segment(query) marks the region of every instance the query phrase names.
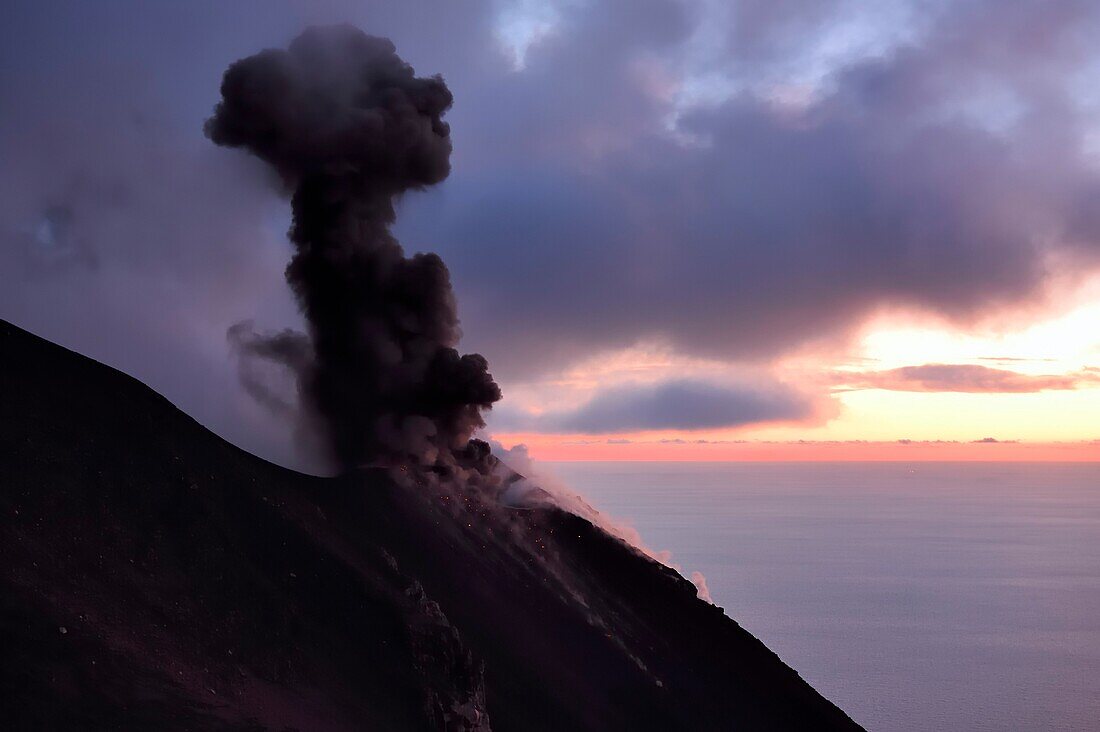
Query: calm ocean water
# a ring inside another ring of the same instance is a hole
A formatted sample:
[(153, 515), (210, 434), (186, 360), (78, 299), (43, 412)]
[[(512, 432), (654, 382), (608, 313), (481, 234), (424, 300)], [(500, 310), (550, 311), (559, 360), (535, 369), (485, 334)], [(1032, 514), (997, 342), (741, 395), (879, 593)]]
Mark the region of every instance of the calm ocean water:
[(870, 730), (893, 732), (963, 730), (1100, 730), (1100, 464), (914, 463), (751, 464), (743, 463), (559, 463), (546, 466), (602, 511), (635, 525), (650, 548), (668, 549), (685, 572), (703, 571), (716, 603), (796, 669), (811, 684)]

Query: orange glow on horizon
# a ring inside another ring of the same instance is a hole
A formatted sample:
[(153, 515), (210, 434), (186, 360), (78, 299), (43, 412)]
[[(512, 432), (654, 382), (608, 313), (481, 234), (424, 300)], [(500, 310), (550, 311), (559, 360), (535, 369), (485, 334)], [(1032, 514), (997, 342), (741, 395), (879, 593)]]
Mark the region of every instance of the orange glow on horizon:
[[(680, 354), (669, 344), (645, 343), (594, 357), (552, 376), (506, 389), (513, 416), (488, 428), (504, 445), (526, 443), (534, 457), (545, 460), (886, 461), (932, 460), (969, 461), (1100, 461), (1100, 277), (1092, 279), (1041, 320), (1012, 322), (1007, 310), (999, 319), (1001, 325), (966, 328), (904, 312), (878, 314), (865, 323), (859, 335), (840, 352), (828, 344), (762, 364), (703, 359)], [(622, 386), (656, 384), (678, 379), (753, 388), (753, 384), (783, 383), (804, 396), (810, 409), (800, 418), (691, 430), (649, 430), (643, 417), (619, 433), (592, 435), (563, 434), (539, 428), (542, 415), (580, 408), (597, 395)]]
[(519, 443), (526, 445), (532, 458), (542, 461), (673, 461), (756, 462), (909, 461), (1100, 462), (1100, 440), (1069, 442), (956, 442), (795, 441), (791, 442), (750, 440), (733, 442), (662, 442), (648, 438), (620, 442), (615, 438), (587, 439), (582, 436), (523, 434), (494, 434), (507, 449)]

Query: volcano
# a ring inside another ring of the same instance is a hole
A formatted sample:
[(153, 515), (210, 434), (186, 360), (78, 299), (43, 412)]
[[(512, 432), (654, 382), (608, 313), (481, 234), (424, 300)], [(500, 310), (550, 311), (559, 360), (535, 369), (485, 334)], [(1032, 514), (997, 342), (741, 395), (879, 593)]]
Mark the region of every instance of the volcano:
[(692, 583), (578, 517), (550, 506), (518, 511), (473, 488), (397, 479), (384, 470), (363, 469), (321, 479), (281, 468), (226, 443), (140, 382), (3, 322), (0, 335), (4, 379), (0, 380), (0, 648), (0, 711), (9, 729), (444, 730), (857, 730), (858, 726), (717, 607), (698, 599)]

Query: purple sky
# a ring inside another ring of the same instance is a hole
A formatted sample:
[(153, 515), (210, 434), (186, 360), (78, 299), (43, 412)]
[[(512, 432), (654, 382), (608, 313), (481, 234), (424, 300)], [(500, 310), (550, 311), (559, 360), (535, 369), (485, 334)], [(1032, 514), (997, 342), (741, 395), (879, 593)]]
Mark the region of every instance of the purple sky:
[[(811, 343), (840, 341), (871, 314), (889, 306), (931, 312), (963, 326), (1001, 309), (1058, 296), (1050, 287), (1094, 271), (1100, 261), (1099, 6), (1094, 2), (899, 2), (662, 0), (445, 2), (52, 2), (9, 0), (0, 15), (0, 316), (139, 376), (227, 438), (281, 462), (297, 464), (290, 426), (272, 420), (240, 390), (224, 333), (243, 318), (269, 329), (301, 324), (281, 275), (287, 256), (288, 207), (268, 173), (247, 157), (214, 147), (201, 133), (226, 65), (263, 47), (283, 45), (309, 23), (347, 21), (392, 40), (420, 74), (442, 73), (453, 92), (453, 173), (444, 184), (403, 201), (397, 231), (408, 251), (439, 251), (452, 270), (465, 332), (463, 350), (484, 352), (505, 391), (608, 351), (657, 340), (681, 356), (757, 370)], [(735, 387), (678, 380), (638, 389), (617, 385), (574, 410), (542, 417), (543, 424), (596, 426), (594, 431), (732, 426), (813, 411), (802, 396), (766, 379)]]

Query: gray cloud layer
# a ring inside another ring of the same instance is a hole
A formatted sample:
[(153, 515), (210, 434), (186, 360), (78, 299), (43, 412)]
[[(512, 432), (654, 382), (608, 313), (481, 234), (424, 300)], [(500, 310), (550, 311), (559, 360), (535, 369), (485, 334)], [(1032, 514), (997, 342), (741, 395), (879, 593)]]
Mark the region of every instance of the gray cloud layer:
[[(584, 34), (556, 39), (529, 52), (528, 71), (496, 90), (517, 122), (501, 132), (503, 144), (493, 169), (472, 171), (408, 220), (419, 238), (469, 255), (454, 267), (461, 291), (476, 309), (468, 333), (502, 373), (540, 368), (601, 345), (630, 343), (641, 337), (664, 336), (684, 351), (720, 357), (769, 357), (797, 345), (843, 330), (874, 309), (888, 305), (933, 311), (962, 321), (1040, 293), (1047, 280), (1050, 253), (1057, 252), (1091, 265), (1097, 252), (1097, 174), (1082, 152), (1088, 117), (1071, 82), (1095, 56), (1088, 40), (1100, 11), (1084, 3), (963, 3), (942, 12), (920, 43), (839, 66), (806, 107), (791, 110), (747, 90), (716, 106), (686, 111), (678, 129), (698, 143), (683, 145), (659, 127), (663, 107), (639, 80), (644, 48), (678, 61), (680, 24), (665, 22), (666, 35), (655, 34), (642, 13), (616, 27), (610, 44), (595, 51)], [(831, 22), (823, 17), (769, 53), (781, 55)], [(767, 66), (768, 59), (742, 58), (738, 47), (726, 49), (728, 63)], [(582, 20), (600, 27), (605, 11), (589, 10)]]

